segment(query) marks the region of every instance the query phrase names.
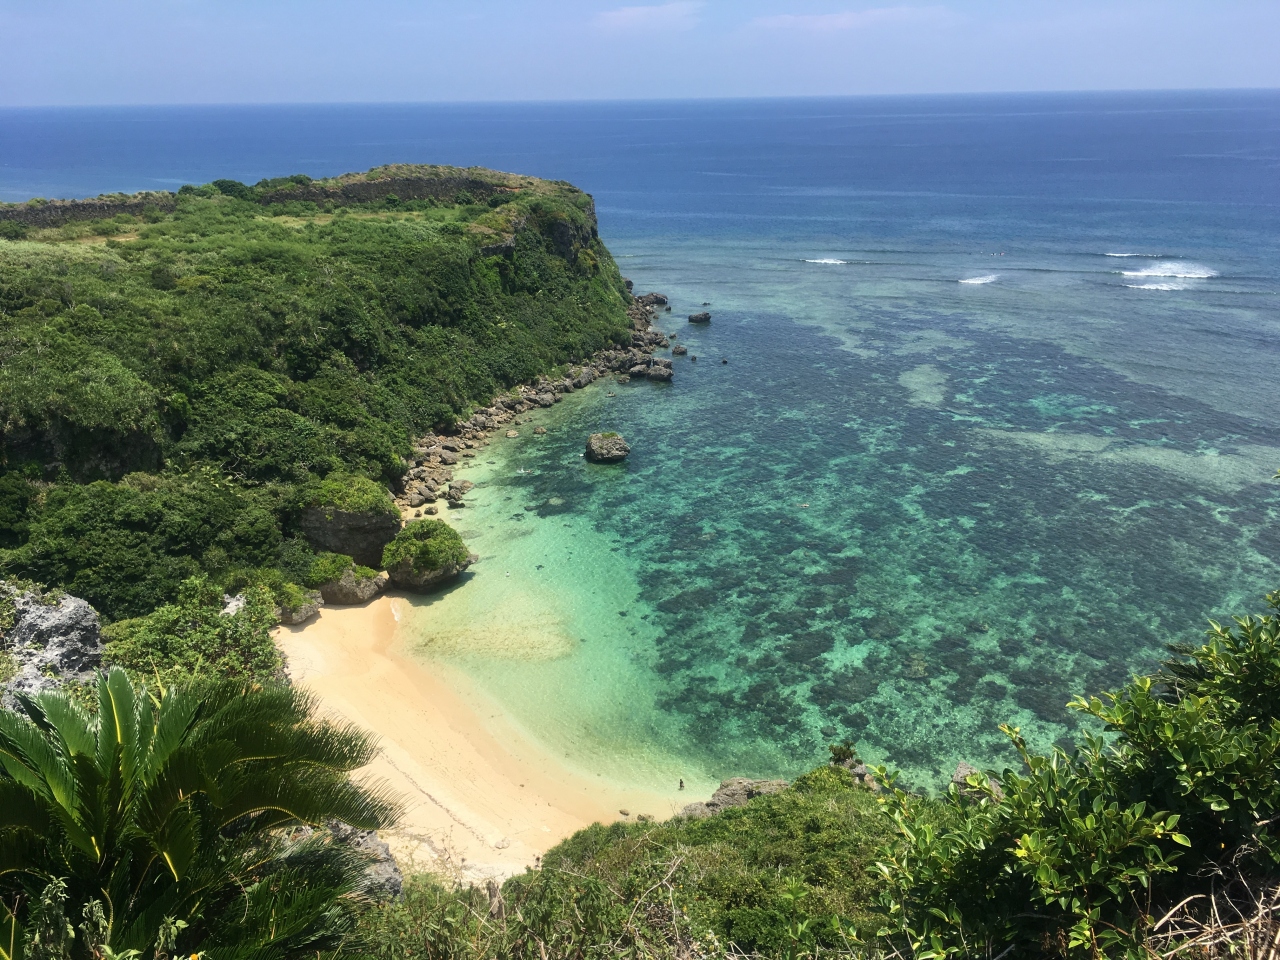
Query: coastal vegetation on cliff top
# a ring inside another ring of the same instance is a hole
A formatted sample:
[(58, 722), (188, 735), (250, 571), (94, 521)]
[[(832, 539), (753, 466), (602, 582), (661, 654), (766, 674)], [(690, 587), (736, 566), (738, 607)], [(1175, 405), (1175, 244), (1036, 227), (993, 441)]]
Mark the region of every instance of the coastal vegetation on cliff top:
[(385, 490), (402, 476), (414, 436), (451, 422), (501, 391), (616, 342), (629, 342), (625, 286), (598, 235), (591, 197), (566, 184), (473, 169), (396, 166), (319, 182), (300, 176), (247, 185), (222, 180), (172, 193), (0, 206), (0, 495), (0, 570), (82, 595), (109, 621), (143, 617), (178, 601), (184, 581), (199, 576), (230, 593), (256, 584), (272, 590), (279, 605), (292, 606), (324, 565), (298, 536), (298, 513), (309, 507), (396, 511)]

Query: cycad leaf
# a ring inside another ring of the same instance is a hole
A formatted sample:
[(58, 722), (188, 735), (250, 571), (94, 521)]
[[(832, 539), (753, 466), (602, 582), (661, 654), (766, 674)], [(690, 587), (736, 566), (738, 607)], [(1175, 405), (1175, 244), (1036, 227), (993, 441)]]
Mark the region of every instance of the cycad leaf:
[(199, 818), (189, 803), (171, 809), (160, 830), (153, 837), (152, 844), (158, 855), (163, 859), (175, 881), (181, 881), (185, 876), (197, 852), (199, 841)]

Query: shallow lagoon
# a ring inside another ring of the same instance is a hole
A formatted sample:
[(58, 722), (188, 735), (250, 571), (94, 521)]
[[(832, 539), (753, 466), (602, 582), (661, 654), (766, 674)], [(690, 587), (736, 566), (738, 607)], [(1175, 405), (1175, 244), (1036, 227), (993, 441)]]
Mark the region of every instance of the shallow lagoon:
[[(1196, 640), (1207, 617), (1256, 608), (1262, 593), (1280, 583), (1277, 490), (1269, 480), (1280, 460), (1280, 430), (1165, 390), (1136, 383), (1107, 365), (986, 320), (991, 303), (961, 303), (943, 317), (859, 304), (854, 318), (834, 328), (761, 309), (749, 289), (715, 291), (711, 327), (695, 329), (675, 313), (668, 324), (699, 360), (676, 359), (675, 384), (598, 385), (537, 416), (550, 432), (495, 442), (473, 473), (475, 507), (449, 515), (483, 557), (473, 583), (455, 592), (491, 609), (491, 623), (471, 610), (462, 640), (428, 643), (429, 653), (462, 665), (539, 735), (620, 778), (792, 774), (820, 760), (829, 741), (852, 738), (867, 758), (899, 767), (917, 784), (935, 783), (962, 759), (998, 767), (1012, 757), (997, 724), (1014, 722), (1041, 749), (1081, 732), (1065, 704), (1072, 694), (1114, 686), (1153, 663), (1168, 643)], [(635, 451), (619, 468), (586, 464), (579, 456), (586, 433), (620, 429)], [(832, 282), (798, 259), (772, 275), (798, 275), (797, 284)], [(668, 284), (680, 313), (701, 305), (702, 294)], [(993, 282), (956, 295), (962, 297), (1009, 297)]]

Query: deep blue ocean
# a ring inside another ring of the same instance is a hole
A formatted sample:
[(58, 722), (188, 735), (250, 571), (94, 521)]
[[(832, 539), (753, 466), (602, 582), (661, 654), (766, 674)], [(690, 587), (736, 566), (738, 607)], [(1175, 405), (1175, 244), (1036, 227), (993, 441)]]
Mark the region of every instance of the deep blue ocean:
[[(1280, 215), (1280, 91), (650, 103), (0, 110), (0, 200), (76, 196), (301, 173), (319, 177), (391, 162), (474, 164), (570, 181), (595, 195), (603, 238), (637, 288), (671, 295), (670, 330), (700, 359), (677, 359), (674, 385), (622, 384), (555, 407), (543, 442), (501, 445), (478, 471), (477, 508), (458, 521), (483, 555), (475, 579), (515, 573), (491, 626), (448, 644), (424, 625), (423, 651), (463, 666), (536, 734), (583, 757), (609, 755), (623, 777), (645, 744), (708, 774), (793, 773), (820, 760), (829, 741), (852, 738), (867, 757), (901, 767), (917, 783), (938, 782), (961, 759), (997, 766), (1011, 756), (996, 724), (1012, 721), (1040, 748), (1079, 735), (1069, 696), (1113, 686), (1152, 666), (1169, 643), (1197, 640), (1209, 618), (1257, 610), (1280, 575)], [(626, 467), (603, 473), (577, 458), (585, 430), (621, 429), (636, 449)], [(424, 604), (424, 621), (449, 622), (448, 598)], [(709, 327), (691, 327), (683, 317), (702, 308), (714, 314)]]

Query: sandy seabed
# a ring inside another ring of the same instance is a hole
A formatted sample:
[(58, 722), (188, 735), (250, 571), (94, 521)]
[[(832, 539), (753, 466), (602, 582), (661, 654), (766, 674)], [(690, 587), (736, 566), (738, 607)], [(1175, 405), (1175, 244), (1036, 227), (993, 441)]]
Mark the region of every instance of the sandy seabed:
[(670, 797), (620, 785), (575, 769), (520, 732), (499, 707), (459, 672), (442, 664), (418, 661), (401, 649), (399, 617), (409, 606), (401, 597), (383, 595), (363, 607), (323, 607), (317, 619), (303, 626), (278, 628), (275, 640), (287, 659), (291, 679), (318, 697), (321, 714), (356, 724), (379, 737), (380, 754), (362, 773), (384, 782), (404, 802), (405, 813), (398, 827), (382, 833), (405, 871), (427, 871), (470, 882), (520, 873), (554, 844), (591, 823), (650, 813), (662, 820), (672, 812)]

